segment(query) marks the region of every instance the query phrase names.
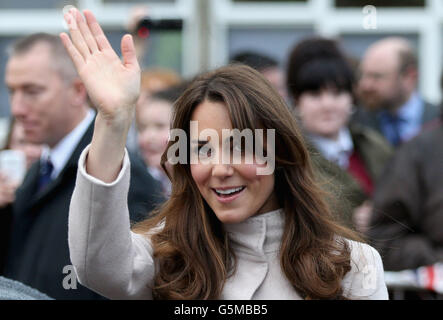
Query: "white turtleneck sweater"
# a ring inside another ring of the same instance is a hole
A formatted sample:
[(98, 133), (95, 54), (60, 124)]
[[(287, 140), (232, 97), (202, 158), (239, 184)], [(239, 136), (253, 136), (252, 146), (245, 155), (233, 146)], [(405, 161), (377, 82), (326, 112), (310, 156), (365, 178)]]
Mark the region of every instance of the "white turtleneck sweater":
[[(127, 201), (127, 194), (129, 189), (130, 165), (127, 153), (125, 155), (123, 166), (116, 180), (111, 183), (105, 183), (87, 174), (85, 170), (85, 160), (89, 147), (80, 156), (76, 185), (72, 198), (69, 215), (69, 244), (71, 261), (81, 284), (111, 299), (152, 299), (152, 286), (156, 266), (149, 237), (131, 232)], [(237, 268), (233, 276), (228, 279), (223, 289), (221, 299), (247, 300), (252, 299), (301, 299), (282, 272), (278, 254), (284, 226), (284, 214), (281, 209), (252, 217), (242, 222), (225, 226), (237, 258)], [(376, 250), (365, 244), (347, 240), (351, 248), (352, 269), (344, 278), (342, 282), (345, 296), (352, 299), (389, 299), (384, 279), (383, 266), (380, 256)]]

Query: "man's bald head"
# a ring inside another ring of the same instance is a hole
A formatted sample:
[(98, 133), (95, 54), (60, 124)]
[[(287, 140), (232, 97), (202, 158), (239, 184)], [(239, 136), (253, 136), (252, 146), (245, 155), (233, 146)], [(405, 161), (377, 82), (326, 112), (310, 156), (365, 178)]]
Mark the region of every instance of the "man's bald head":
[(387, 109), (394, 110), (398, 108), (406, 102), (416, 88), (417, 84), (417, 58), (414, 49), (408, 40), (398, 37), (389, 37), (378, 41), (371, 45), (366, 52), (361, 62), (360, 68), (361, 76), (358, 88), (358, 92), (361, 102), (370, 109)]
[(407, 39), (399, 37), (389, 37), (378, 41), (371, 45), (366, 52), (365, 57), (369, 56), (374, 55), (381, 58), (390, 58), (394, 59), (397, 64), (397, 71), (400, 73), (405, 73), (408, 69), (413, 68), (417, 69), (418, 65), (416, 54), (414, 49), (411, 44)]

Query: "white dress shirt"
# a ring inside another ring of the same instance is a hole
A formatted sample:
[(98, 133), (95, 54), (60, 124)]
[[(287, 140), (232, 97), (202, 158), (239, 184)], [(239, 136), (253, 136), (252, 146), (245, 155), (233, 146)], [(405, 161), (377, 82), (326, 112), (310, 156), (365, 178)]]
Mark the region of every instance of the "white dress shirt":
[(50, 160), (53, 166), (53, 170), (51, 176), (52, 180), (56, 179), (67, 163), (73, 152), (93, 120), (95, 115), (95, 111), (93, 109), (89, 109), (84, 119), (52, 149), (47, 146), (43, 149), (40, 161), (46, 161)]

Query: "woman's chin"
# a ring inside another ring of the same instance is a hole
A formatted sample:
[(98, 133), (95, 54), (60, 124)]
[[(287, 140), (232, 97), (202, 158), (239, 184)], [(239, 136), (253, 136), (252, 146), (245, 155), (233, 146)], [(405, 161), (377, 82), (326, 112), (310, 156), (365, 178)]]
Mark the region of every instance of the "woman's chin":
[(240, 213), (239, 214), (239, 210), (231, 210), (227, 211), (221, 211), (215, 212), (216, 215), (220, 222), (224, 223), (225, 224), (232, 224), (239, 223), (247, 219), (250, 216)]

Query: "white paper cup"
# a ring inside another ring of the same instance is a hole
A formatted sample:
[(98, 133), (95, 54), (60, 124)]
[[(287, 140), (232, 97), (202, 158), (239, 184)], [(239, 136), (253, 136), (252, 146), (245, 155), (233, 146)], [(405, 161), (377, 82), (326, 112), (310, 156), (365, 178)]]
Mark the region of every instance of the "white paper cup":
[(0, 152), (0, 171), (5, 175), (6, 175), (11, 182), (15, 182), (21, 184), (26, 173), (26, 158), (24, 152), (16, 150), (4, 150)]

